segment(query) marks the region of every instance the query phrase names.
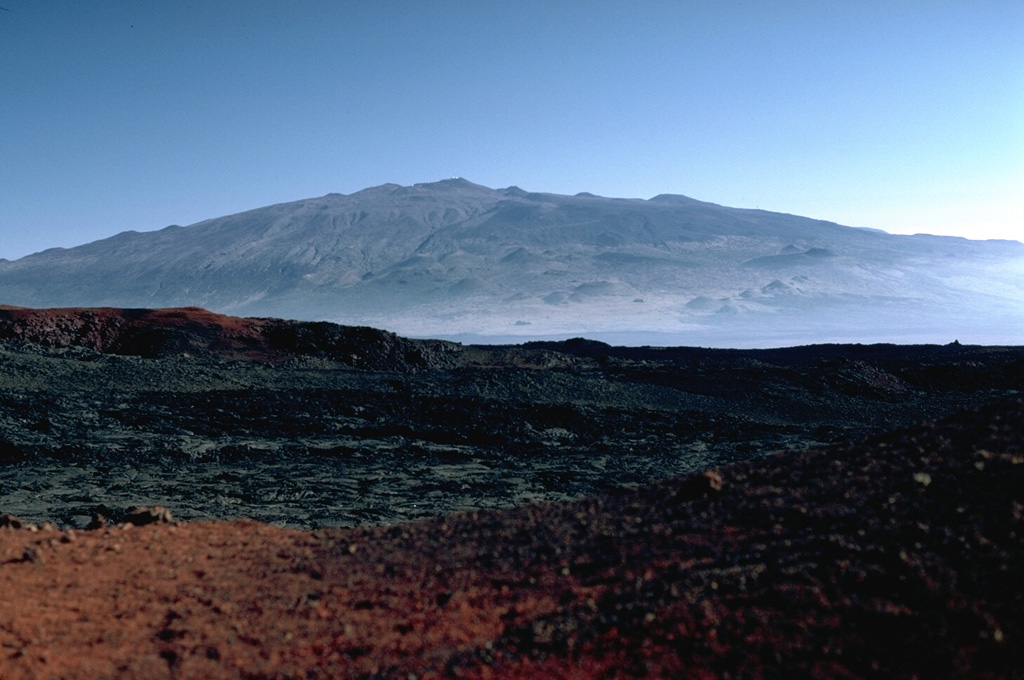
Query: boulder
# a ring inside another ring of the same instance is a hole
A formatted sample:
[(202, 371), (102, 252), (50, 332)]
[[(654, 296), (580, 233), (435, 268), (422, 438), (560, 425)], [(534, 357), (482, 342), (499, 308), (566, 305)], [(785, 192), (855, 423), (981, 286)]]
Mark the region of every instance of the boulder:
[(140, 506), (130, 510), (124, 520), (138, 526), (156, 523), (170, 523), (173, 521), (171, 513), (169, 509), (163, 506)]

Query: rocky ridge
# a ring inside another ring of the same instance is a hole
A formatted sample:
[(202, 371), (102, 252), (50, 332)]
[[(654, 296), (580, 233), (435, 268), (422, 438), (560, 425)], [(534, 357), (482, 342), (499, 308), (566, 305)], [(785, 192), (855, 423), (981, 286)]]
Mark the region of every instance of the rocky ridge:
[(370, 328), (348, 327), (327, 323), (289, 321), (280, 319), (246, 319), (217, 314), (198, 308), (142, 309), (98, 308), (94, 309), (62, 308), (40, 310), (0, 305), (0, 339), (58, 347), (78, 347), (104, 354), (158, 358), (200, 356), (231, 360), (279, 362), (298, 357), (326, 358), (358, 368), (400, 370), (419, 368), (439, 368), (451, 364), (443, 358), (455, 349), (454, 344), (441, 341), (410, 341), (388, 332)]

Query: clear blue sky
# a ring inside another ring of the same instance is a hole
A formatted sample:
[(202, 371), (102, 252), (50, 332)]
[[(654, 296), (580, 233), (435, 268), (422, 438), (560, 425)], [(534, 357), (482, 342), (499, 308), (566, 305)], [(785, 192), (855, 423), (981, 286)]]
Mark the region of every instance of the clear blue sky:
[(902, 233), (923, 232), (1024, 239), (1024, 3), (1019, 0), (791, 2), (497, 1), (328, 1), (0, 0), (0, 73), (0, 257), (13, 258), (49, 247), (77, 245), (129, 229), (150, 230), (331, 192), (347, 193), (386, 182), (408, 184), (458, 176), (495, 188), (514, 184), (530, 190), (647, 198), (660, 193), (678, 193), (726, 205), (769, 209)]

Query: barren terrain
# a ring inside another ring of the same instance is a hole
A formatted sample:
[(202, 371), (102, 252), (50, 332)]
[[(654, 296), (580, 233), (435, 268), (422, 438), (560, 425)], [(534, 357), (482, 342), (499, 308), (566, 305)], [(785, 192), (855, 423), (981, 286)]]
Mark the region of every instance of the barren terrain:
[(223, 316), (199, 310), (33, 310), (9, 308), (0, 313), (0, 510), (28, 520), (81, 529), (98, 513), (115, 521), (131, 506), (160, 504), (187, 520), (242, 518), (301, 528), (357, 526), (431, 517), (450, 512), (570, 499), (782, 451), (823, 445), (911, 424), (1018, 393), (1024, 383), (1024, 349), (962, 346), (825, 345), (773, 350), (615, 348), (585, 340), (500, 347), (408, 340), (375, 329)]
[[(1024, 597), (1017, 566), (1024, 563), (1024, 349), (948, 346), (821, 346), (756, 351), (618, 348), (582, 340), (515, 347), (477, 347), (406, 340), (372, 329), (222, 317), (198, 310), (28, 310), (0, 309), (0, 511), (0, 626), (0, 678), (725, 677), (1019, 677), (1024, 670)], [(132, 506), (168, 505), (173, 521), (163, 513), (132, 513)]]
[(1024, 667), (1024, 594), (1017, 569), (1024, 559), (1024, 403), (1013, 402), (843, 447), (786, 454), (578, 502), (464, 514), (389, 527), (303, 532), (244, 522), (109, 527), (95, 532), (0, 530), (0, 659), (8, 678), (184, 677), (228, 678), (493, 677), (1018, 677)]

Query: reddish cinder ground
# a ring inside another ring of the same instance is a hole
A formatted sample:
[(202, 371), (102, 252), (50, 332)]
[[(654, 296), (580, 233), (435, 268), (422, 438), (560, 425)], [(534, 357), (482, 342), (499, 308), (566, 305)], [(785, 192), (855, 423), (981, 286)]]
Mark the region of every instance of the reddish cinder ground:
[(233, 317), (214, 313), (198, 307), (151, 309), (95, 308), (63, 308), (37, 309), (0, 305), (0, 337), (57, 346), (80, 346), (96, 351), (134, 354), (151, 350), (160, 350), (160, 346), (144, 347), (147, 335), (187, 329), (193, 338), (201, 343), (204, 351), (213, 351), (230, 358), (267, 358), (277, 356), (263, 334), (268, 320)]
[(846, 447), (777, 456), (626, 492), (563, 505), (541, 505), (373, 529), (301, 532), (248, 523), (121, 525), (87, 532), (0, 530), (0, 657), (4, 678), (329, 678), (886, 677), (1020, 677), (1024, 670), (1024, 403), (1016, 401)]

